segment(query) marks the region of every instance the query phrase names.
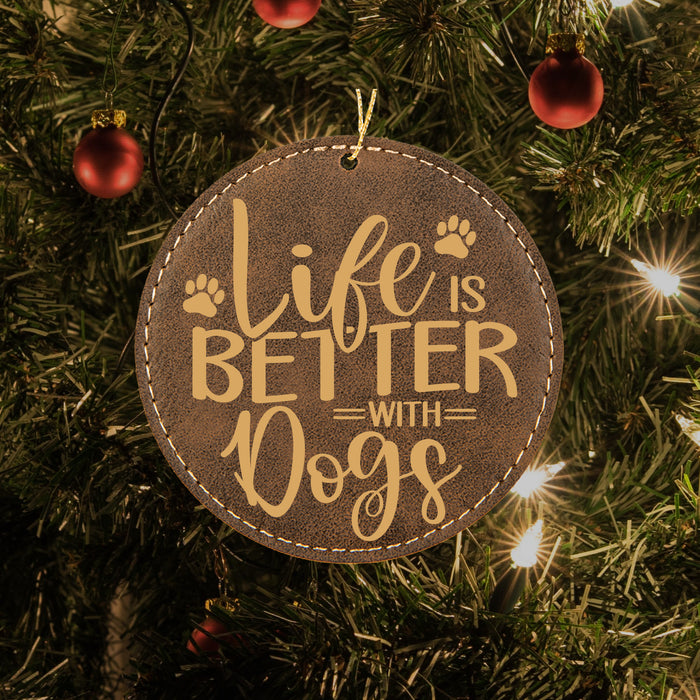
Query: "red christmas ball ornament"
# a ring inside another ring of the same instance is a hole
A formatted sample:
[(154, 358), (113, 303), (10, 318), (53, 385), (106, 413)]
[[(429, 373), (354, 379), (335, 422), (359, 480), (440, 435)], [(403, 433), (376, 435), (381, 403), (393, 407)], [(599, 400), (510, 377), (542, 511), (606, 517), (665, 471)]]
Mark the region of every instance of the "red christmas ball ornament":
[(529, 82), (529, 99), (533, 112), (545, 123), (556, 128), (569, 129), (583, 125), (592, 119), (598, 112), (602, 104), (604, 91), (603, 80), (596, 66), (583, 56), (585, 47), (583, 34), (553, 34), (548, 37), (546, 49), (546, 58), (535, 70)]
[(275, 27), (288, 29), (298, 27), (310, 21), (317, 13), (321, 4), (321, 0), (253, 0), (253, 6), (258, 15), (266, 22)]
[[(238, 633), (232, 633), (222, 621), (215, 617), (208, 615), (204, 621), (193, 631), (187, 643), (187, 649), (197, 655), (204, 654), (210, 656), (216, 655), (222, 646), (232, 648), (249, 647), (246, 637)], [(208, 599), (205, 604), (206, 610), (211, 612), (213, 608), (220, 608), (233, 615), (238, 610), (239, 604), (237, 599), (232, 599), (226, 596), (221, 596), (217, 598)]]
[(126, 121), (126, 114), (121, 110), (98, 110), (92, 114), (93, 129), (82, 138), (74, 152), (73, 163), (73, 170), (79, 184), (88, 192), (98, 197), (107, 199), (119, 197), (131, 191), (139, 181), (144, 167), (144, 158), (139, 146), (132, 136), (122, 128)]
[(207, 617), (192, 633), (187, 643), (187, 649), (196, 654), (212, 655), (218, 653), (222, 644), (232, 646), (237, 646), (237, 640), (235, 636), (231, 634), (223, 623), (217, 619), (212, 617)]

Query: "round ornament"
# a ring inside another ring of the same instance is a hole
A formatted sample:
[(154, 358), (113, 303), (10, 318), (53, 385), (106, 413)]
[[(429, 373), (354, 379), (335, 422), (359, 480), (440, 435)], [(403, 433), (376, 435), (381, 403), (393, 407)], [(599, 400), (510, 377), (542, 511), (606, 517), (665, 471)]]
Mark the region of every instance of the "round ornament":
[(198, 627), (194, 629), (187, 643), (186, 648), (193, 653), (209, 655), (216, 654), (222, 646), (239, 646), (238, 637), (233, 635), (221, 621), (212, 617), (207, 617)]
[(73, 169), (79, 184), (89, 193), (101, 198), (116, 198), (129, 192), (139, 183), (144, 165), (143, 155), (138, 144), (130, 134), (122, 128), (127, 117), (122, 110), (99, 110), (93, 114), (93, 128), (82, 138), (74, 152)]
[(275, 27), (288, 29), (298, 27), (310, 21), (317, 13), (321, 4), (321, 0), (253, 0), (253, 6), (258, 15), (266, 22)]
[(532, 110), (544, 123), (557, 128), (570, 129), (583, 125), (592, 119), (599, 111), (603, 101), (604, 89), (602, 77), (596, 66), (583, 56), (584, 48), (583, 35), (569, 34), (554, 34), (548, 37), (545, 60), (535, 69), (529, 83), (529, 99)]
[(135, 350), (140, 392), (151, 428), (170, 465), (196, 498), (230, 526), (265, 546), (296, 556), (330, 562), (371, 562), (402, 556), (441, 542), (474, 522), (507, 494), (535, 454), (554, 411), (562, 367), (562, 335), (556, 294), (541, 256), (521, 222), (496, 194), (460, 167), (423, 149), (385, 139), (367, 138), (353, 170), (344, 168), (340, 159), (354, 150), (352, 137), (327, 137), (285, 146), (260, 155), (228, 173), (198, 198), (171, 230), (155, 260), (144, 289), (137, 324)]

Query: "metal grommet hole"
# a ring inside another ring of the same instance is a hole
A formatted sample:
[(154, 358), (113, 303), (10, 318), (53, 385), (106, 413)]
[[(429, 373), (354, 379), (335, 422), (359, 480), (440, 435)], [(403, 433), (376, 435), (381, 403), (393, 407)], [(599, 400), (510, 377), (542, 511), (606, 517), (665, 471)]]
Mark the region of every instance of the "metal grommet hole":
[(358, 162), (357, 158), (351, 158), (349, 154), (345, 154), (340, 158), (340, 163), (343, 168), (347, 170), (352, 170), (357, 167)]

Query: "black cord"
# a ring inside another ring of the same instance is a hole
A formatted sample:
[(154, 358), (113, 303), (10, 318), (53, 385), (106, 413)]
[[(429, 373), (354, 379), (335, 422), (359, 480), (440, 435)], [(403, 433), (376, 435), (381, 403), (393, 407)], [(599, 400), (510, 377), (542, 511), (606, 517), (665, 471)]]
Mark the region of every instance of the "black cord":
[(158, 106), (154, 115), (149, 138), (149, 152), (150, 170), (154, 184), (165, 206), (173, 218), (177, 218), (177, 215), (171, 206), (161, 183), (158, 171), (155, 149), (155, 142), (161, 117), (169, 101), (176, 90), (179, 83), (183, 76), (189, 62), (194, 46), (194, 29), (191, 21), (184, 6), (177, 0), (167, 0), (181, 16), (187, 28), (188, 36), (188, 42), (186, 50), (174, 76), (168, 86), (165, 94)]

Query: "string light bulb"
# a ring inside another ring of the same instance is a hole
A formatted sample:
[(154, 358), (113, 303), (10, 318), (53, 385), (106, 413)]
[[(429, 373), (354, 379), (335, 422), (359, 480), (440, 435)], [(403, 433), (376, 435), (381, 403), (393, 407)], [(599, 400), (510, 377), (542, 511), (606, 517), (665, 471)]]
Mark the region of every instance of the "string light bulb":
[(543, 533), (543, 522), (540, 518), (531, 527), (526, 530), (517, 546), (511, 552), (511, 558), (514, 564), (518, 567), (531, 567), (536, 564)]
[(489, 609), (495, 612), (508, 613), (512, 611), (523, 593), (527, 584), (530, 568), (536, 564), (542, 538), (543, 520), (537, 520), (534, 525), (527, 529), (516, 546), (511, 551), (512, 564), (496, 586), (489, 600)]
[(517, 494), (523, 498), (528, 498), (532, 496), (537, 492), (554, 476), (565, 466), (565, 462), (561, 461), (554, 464), (545, 465), (535, 469), (527, 469), (513, 487), (510, 492)]
[(652, 266), (645, 262), (633, 259), (630, 262), (637, 271), (643, 275), (651, 286), (658, 292), (667, 297), (680, 295), (680, 276), (672, 272), (666, 268)]
[(694, 443), (700, 447), (700, 425), (694, 421), (682, 415), (678, 414), (676, 416), (676, 420), (681, 429)]

